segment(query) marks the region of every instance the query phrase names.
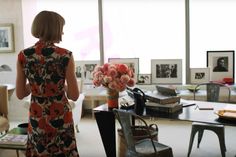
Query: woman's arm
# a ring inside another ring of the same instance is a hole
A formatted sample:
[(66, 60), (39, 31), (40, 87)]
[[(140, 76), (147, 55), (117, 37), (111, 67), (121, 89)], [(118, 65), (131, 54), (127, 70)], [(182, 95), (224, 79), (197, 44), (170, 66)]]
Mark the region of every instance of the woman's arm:
[(73, 55), (72, 55), (69, 61), (68, 66), (66, 72), (66, 78), (67, 88), (66, 86), (67, 97), (72, 100), (75, 101), (78, 99), (79, 95), (79, 91), (76, 77), (75, 72), (75, 65)]
[(17, 68), (16, 84), (16, 96), (20, 99), (22, 99), (27, 96), (31, 93), (29, 84), (26, 84), (26, 77), (23, 70), (22, 65), (18, 62), (20, 61), (17, 61), (17, 65), (16, 70)]

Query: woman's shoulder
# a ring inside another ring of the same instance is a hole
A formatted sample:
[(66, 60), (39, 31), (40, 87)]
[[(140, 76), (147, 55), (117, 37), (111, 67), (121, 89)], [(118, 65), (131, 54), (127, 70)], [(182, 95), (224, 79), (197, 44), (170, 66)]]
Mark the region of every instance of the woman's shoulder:
[(73, 53), (71, 51), (65, 48), (60, 47), (58, 46), (53, 47), (55, 48), (55, 52), (58, 54), (63, 55), (70, 55)]

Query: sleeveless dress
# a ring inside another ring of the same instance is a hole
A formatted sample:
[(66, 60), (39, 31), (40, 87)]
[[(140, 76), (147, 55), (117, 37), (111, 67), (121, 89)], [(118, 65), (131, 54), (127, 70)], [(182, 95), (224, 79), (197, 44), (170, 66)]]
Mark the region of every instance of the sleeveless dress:
[(76, 145), (76, 141), (74, 131), (74, 127), (71, 108), (66, 97), (64, 88), (66, 69), (72, 53), (65, 49), (58, 47), (53, 44), (48, 45), (41, 41), (38, 41), (35, 45), (22, 51), (18, 55), (18, 61), (22, 64), (24, 72), (29, 82), (31, 89), (31, 101), (29, 113), (28, 139), (26, 153), (26, 157), (79, 157)]

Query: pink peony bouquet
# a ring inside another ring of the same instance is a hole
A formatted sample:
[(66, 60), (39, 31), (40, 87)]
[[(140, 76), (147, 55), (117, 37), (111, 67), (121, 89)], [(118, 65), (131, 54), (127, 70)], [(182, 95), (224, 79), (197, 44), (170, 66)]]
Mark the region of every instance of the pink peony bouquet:
[(94, 70), (92, 75), (93, 77), (93, 84), (98, 87), (101, 86), (115, 90), (119, 92), (124, 91), (126, 88), (126, 86), (132, 87), (135, 84), (134, 75), (133, 71), (125, 64), (117, 64), (107, 63), (101, 66), (96, 66)]

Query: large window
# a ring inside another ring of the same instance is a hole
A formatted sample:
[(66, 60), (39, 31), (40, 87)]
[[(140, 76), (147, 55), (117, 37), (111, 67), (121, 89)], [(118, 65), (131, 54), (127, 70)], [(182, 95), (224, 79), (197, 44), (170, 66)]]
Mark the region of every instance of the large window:
[[(186, 55), (185, 8), (185, 0), (127, 0), (123, 1), (115, 0), (102, 0), (103, 6), (103, 19), (104, 61), (107, 62), (109, 58), (139, 58), (139, 73), (144, 74), (151, 73), (151, 59), (182, 59), (182, 73), (183, 83), (185, 83)], [(65, 17), (66, 23), (64, 32), (63, 41), (60, 45), (74, 51), (75, 60), (100, 60), (99, 35), (98, 0), (38, 0), (35, 2), (28, 0), (21, 0), (25, 5), (23, 6), (24, 31), (27, 36), (25, 39), (27, 47), (33, 40), (29, 32), (32, 21), (37, 12), (44, 10), (53, 10), (58, 12)], [(189, 10), (190, 20), (190, 68), (195, 68), (206, 67), (206, 51), (215, 50), (235, 50), (236, 21), (234, 15), (236, 15), (236, 1), (230, 0), (189, 0), (190, 4)], [(36, 7), (31, 7), (33, 2)]]
[[(30, 29), (34, 16), (39, 12), (43, 10), (48, 10), (55, 11), (62, 15), (65, 18), (66, 22), (64, 29), (63, 41), (58, 46), (64, 47), (72, 51), (74, 55), (75, 60), (100, 60), (99, 43), (99, 31), (98, 26), (99, 28), (98, 19), (98, 4), (97, 0), (42, 0), (38, 0), (35, 2), (30, 2), (30, 0), (23, 0), (23, 9), (24, 23), (27, 28), (25, 31), (27, 35), (26, 41), (28, 41), (27, 45), (33, 44), (31, 39), (33, 38), (30, 33)], [(29, 5), (28, 9), (24, 9)], [(29, 9), (33, 9), (30, 12)]]
[[(185, 65), (185, 17), (184, 0), (128, 0), (124, 1), (112, 0), (103, 0), (103, 11), (104, 33), (104, 45), (105, 61), (109, 58), (117, 57), (126, 58), (139, 58), (139, 73), (151, 73), (151, 59), (183, 59), (183, 65)], [(183, 73), (185, 68), (183, 67)]]
[(236, 1), (232, 0), (190, 0), (190, 53), (190, 67), (195, 68), (202, 67), (206, 67), (206, 52), (213, 50), (235, 50), (236, 48), (235, 40), (236, 32)]

